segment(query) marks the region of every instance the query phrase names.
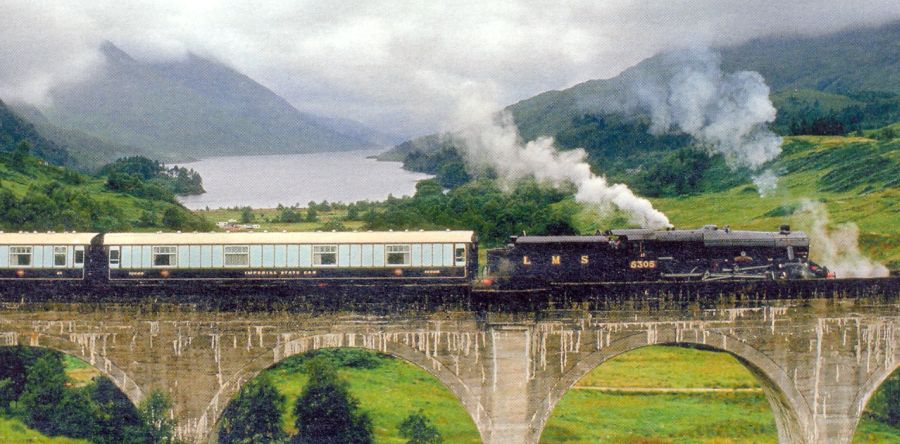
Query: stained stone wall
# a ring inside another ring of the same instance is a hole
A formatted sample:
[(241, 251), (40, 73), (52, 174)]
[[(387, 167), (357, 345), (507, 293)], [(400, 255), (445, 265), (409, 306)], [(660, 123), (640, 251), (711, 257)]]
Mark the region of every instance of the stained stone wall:
[(284, 358), (320, 348), (359, 347), (392, 354), (420, 366), (443, 382), (459, 399), (474, 420), (485, 443), (535, 443), (555, 405), (580, 377), (612, 357), (650, 344), (700, 344), (734, 354), (760, 379), (775, 416), (781, 443), (849, 443), (867, 399), (900, 362), (900, 298), (895, 295), (876, 295), (867, 297), (772, 300), (727, 297), (701, 303), (630, 300), (607, 304), (601, 309), (545, 309), (534, 312), (419, 310), (377, 314), (355, 312), (303, 313), (198, 310), (190, 305), (92, 304), (3, 304), (0, 308), (0, 346), (17, 344), (52, 348), (82, 358), (107, 375), (136, 403), (152, 389), (161, 389), (172, 395), (179, 436), (193, 442), (209, 441), (223, 408), (246, 381)]

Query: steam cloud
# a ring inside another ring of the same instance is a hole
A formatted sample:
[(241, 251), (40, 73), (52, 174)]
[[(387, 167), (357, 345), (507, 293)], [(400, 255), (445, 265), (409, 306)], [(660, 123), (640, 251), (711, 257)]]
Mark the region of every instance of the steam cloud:
[(745, 71), (723, 74), (720, 56), (709, 49), (697, 50), (685, 50), (668, 53), (653, 61), (641, 64), (623, 74), (625, 84), (621, 90), (598, 99), (600, 110), (609, 113), (647, 113), (651, 119), (650, 133), (661, 134), (677, 130), (691, 135), (700, 146), (711, 154), (722, 154), (731, 169), (746, 168), (754, 172), (754, 181), (763, 196), (775, 188), (778, 179), (771, 170), (761, 170), (762, 165), (780, 155), (782, 139), (767, 128), (767, 124), (775, 120), (776, 110), (769, 98), (770, 90), (760, 73)]
[(626, 213), (631, 222), (643, 227), (657, 229), (671, 226), (667, 217), (661, 212), (655, 209), (648, 200), (637, 196), (624, 184), (609, 184), (605, 177), (593, 175), (586, 160), (587, 154), (581, 149), (562, 151), (556, 149), (552, 138), (542, 137), (527, 143), (523, 142), (509, 112), (496, 113), (497, 108), (476, 94), (467, 94), (458, 110), (456, 126), (461, 129), (453, 135), (461, 140), (462, 155), (468, 163), (477, 167), (491, 166), (503, 179), (514, 180), (532, 176), (539, 181), (550, 182), (557, 186), (570, 182), (577, 187), (576, 201), (603, 206), (613, 205)]
[(859, 229), (855, 223), (843, 223), (829, 230), (829, 216), (826, 208), (822, 203), (810, 201), (804, 201), (798, 211), (794, 215), (796, 222), (805, 229), (810, 239), (811, 257), (825, 265), (840, 278), (851, 277), (885, 277), (889, 275), (889, 271), (885, 266), (866, 257), (860, 252), (858, 243)]

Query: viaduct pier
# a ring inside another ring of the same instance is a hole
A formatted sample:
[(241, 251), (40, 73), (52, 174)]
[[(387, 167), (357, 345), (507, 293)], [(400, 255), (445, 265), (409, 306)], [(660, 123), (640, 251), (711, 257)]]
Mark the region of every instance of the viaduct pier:
[[(855, 292), (830, 291), (789, 298), (769, 292), (719, 293), (678, 293), (658, 291), (623, 297), (604, 297), (601, 290), (585, 297), (549, 298), (537, 309), (520, 310), (503, 308), (517, 295), (472, 294), (459, 303), (417, 304), (378, 310), (362, 310), (358, 304), (336, 304), (334, 309), (216, 309), (171, 298), (144, 297), (126, 302), (111, 296), (103, 300), (56, 300), (24, 293), (6, 294), (0, 307), (0, 346), (22, 345), (51, 348), (81, 358), (106, 375), (135, 403), (155, 388), (171, 395), (180, 438), (199, 443), (211, 441), (223, 410), (245, 382), (285, 358), (321, 348), (358, 347), (394, 355), (427, 370), (451, 390), (472, 417), (485, 444), (536, 443), (557, 402), (585, 374), (612, 357), (651, 344), (695, 344), (733, 354), (757, 377), (773, 410), (781, 443), (849, 443), (868, 399), (900, 363), (900, 292), (896, 280), (877, 282)], [(485, 303), (485, 298), (495, 297), (498, 303)], [(226, 292), (209, 297), (230, 297)]]

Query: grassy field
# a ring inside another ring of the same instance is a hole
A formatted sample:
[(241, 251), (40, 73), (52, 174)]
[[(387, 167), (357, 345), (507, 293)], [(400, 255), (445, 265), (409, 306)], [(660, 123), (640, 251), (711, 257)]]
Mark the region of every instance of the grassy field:
[[(266, 209), (252, 209), (255, 219), (252, 223), (261, 225), (259, 230), (278, 231), (303, 231), (307, 232), (322, 229), (323, 225), (332, 222), (339, 222), (348, 230), (361, 230), (365, 224), (361, 221), (345, 221), (347, 210), (318, 211), (318, 222), (306, 222), (290, 223), (274, 222), (279, 214), (279, 210), (272, 208)], [(193, 212), (213, 223), (231, 220), (241, 221), (241, 210), (233, 209), (213, 209), (209, 210), (197, 210)], [(302, 208), (301, 213), (305, 216), (306, 210)]]
[[(408, 415), (421, 409), (439, 430), (446, 443), (481, 443), (480, 438), (474, 423), (453, 394), (436, 379), (421, 369), (400, 359), (384, 357), (377, 368), (370, 369), (358, 368), (341, 368), (338, 375), (348, 382), (350, 392), (359, 399), (361, 407), (369, 413), (373, 421), (376, 443), (406, 443), (400, 436), (397, 427)], [(285, 429), (292, 433), (296, 432), (294, 425), (293, 406), (307, 380), (306, 375), (283, 365), (267, 371), (278, 389), (287, 398), (283, 409)]]
[[(777, 437), (773, 415), (762, 391), (744, 391), (760, 387), (755, 378), (729, 354), (676, 347), (653, 346), (640, 349), (620, 356), (600, 366), (580, 380), (560, 401), (547, 424), (540, 442), (573, 444), (603, 442), (630, 443), (750, 443), (777, 442)], [(360, 400), (360, 406), (372, 416), (378, 443), (403, 443), (395, 428), (408, 413), (421, 409), (439, 428), (447, 443), (476, 443), (481, 441), (474, 425), (456, 398), (438, 381), (423, 370), (398, 359), (384, 358), (378, 368), (342, 368), (339, 373), (349, 384), (350, 392)], [(287, 400), (283, 407), (285, 430), (294, 431), (291, 409), (306, 380), (306, 375), (287, 365), (266, 372)], [(853, 442), (864, 443), (900, 442), (900, 430), (864, 418)], [(608, 388), (713, 388), (727, 390), (707, 393), (683, 393), (617, 392)], [(728, 393), (727, 389), (745, 390)]]
[(36, 444), (89, 444), (89, 441), (72, 439), (63, 437), (48, 437), (40, 433), (29, 428), (19, 420), (10, 418), (0, 417), (0, 437), (5, 444), (17, 444), (21, 443)]

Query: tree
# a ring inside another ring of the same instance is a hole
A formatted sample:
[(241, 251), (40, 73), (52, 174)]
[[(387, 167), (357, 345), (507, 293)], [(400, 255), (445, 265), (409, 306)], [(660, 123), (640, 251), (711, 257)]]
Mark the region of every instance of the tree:
[(96, 444), (114, 444), (126, 442), (131, 443), (145, 442), (140, 436), (144, 430), (138, 411), (128, 398), (119, 390), (109, 378), (102, 376), (94, 378), (93, 384), (89, 386), (91, 390), (91, 400), (96, 406), (96, 414), (97, 434), (91, 438)]
[(244, 224), (251, 223), (255, 221), (255, 216), (250, 206), (241, 208), (240, 222)]
[(32, 147), (31, 143), (26, 140), (22, 140), (22, 141), (18, 143), (12, 153), (11, 160), (12, 166), (17, 169), (21, 169), (25, 164), (25, 162), (31, 151)]
[(346, 382), (340, 380), (334, 367), (326, 358), (316, 357), (308, 362), (309, 381), (298, 398), (294, 408), (296, 419), (295, 423), (298, 433), (293, 438), (292, 442), (298, 444), (367, 444), (373, 442), (371, 420), (365, 412), (359, 410), (358, 401), (349, 394)]
[(61, 355), (57, 353), (47, 353), (38, 358), (27, 370), (25, 389), (20, 398), (21, 403), (26, 413), (26, 421), (29, 426), (49, 435), (58, 434), (56, 409), (65, 399), (65, 385), (67, 378), (65, 374)]
[(895, 427), (900, 426), (900, 371), (895, 371), (879, 388), (875, 393), (869, 403), (867, 409), (871, 415), (880, 421)]
[(306, 217), (306, 221), (309, 222), (314, 222), (318, 221), (317, 211), (315, 207), (316, 206), (310, 206), (307, 211)]
[(54, 425), (54, 433), (72, 438), (91, 439), (98, 442), (95, 438), (99, 431), (97, 420), (100, 415), (99, 410), (90, 397), (91, 386), (78, 389), (65, 389), (61, 402), (53, 407)]
[(147, 398), (140, 403), (139, 410), (140, 417), (145, 426), (144, 435), (147, 441), (156, 444), (171, 444), (175, 443), (174, 434), (175, 423), (168, 415), (171, 405), (169, 398), (159, 390), (154, 390), (149, 394)]
[(284, 403), (285, 397), (280, 394), (268, 378), (263, 376), (253, 380), (243, 387), (236, 399), (229, 404), (223, 413), (219, 438), (219, 444), (281, 443), (287, 439), (287, 435), (282, 428), (282, 420), (280, 405)]
[(8, 411), (11, 402), (15, 400), (14, 384), (11, 378), (7, 378), (3, 379), (0, 379), (0, 411)]
[(188, 221), (188, 217), (181, 211), (175, 207), (170, 207), (164, 212), (162, 220), (163, 225), (169, 228), (174, 229), (181, 229), (186, 225)]
[(398, 427), (401, 437), (408, 439), (407, 444), (441, 444), (443, 441), (441, 434), (437, 429), (423, 413), (421, 409), (418, 412), (410, 414)]
[(138, 225), (144, 227), (152, 227), (156, 225), (157, 221), (156, 214), (150, 211), (145, 210), (141, 214), (138, 220)]
[(359, 220), (359, 210), (358, 206), (354, 204), (350, 204), (347, 209), (347, 214), (345, 218), (345, 220), (350, 221), (354, 221)]

